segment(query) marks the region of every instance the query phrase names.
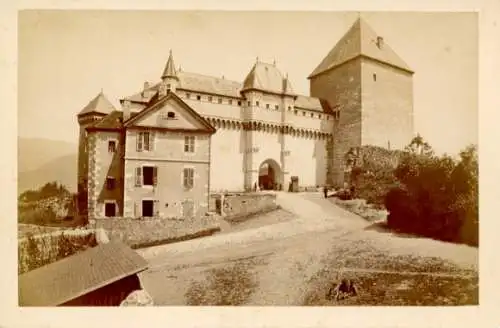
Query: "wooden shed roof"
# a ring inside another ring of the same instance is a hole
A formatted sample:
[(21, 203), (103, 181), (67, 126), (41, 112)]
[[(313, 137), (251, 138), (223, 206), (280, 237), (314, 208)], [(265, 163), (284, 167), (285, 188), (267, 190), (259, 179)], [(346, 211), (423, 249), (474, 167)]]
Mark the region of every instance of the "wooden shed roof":
[(136, 274), (147, 269), (147, 262), (133, 250), (121, 242), (114, 241), (109, 243), (99, 245), (77, 254), (29, 272), (19, 276), (19, 306), (58, 306), (131, 275)]

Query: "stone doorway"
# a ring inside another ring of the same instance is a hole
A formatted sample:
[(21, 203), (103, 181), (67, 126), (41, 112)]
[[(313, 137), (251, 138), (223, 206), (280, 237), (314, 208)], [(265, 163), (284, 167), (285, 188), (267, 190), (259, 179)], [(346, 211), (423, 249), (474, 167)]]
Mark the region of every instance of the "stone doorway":
[(281, 170), (279, 164), (275, 161), (271, 159), (266, 159), (259, 167), (259, 173), (258, 182), (260, 190), (281, 190), (282, 188)]

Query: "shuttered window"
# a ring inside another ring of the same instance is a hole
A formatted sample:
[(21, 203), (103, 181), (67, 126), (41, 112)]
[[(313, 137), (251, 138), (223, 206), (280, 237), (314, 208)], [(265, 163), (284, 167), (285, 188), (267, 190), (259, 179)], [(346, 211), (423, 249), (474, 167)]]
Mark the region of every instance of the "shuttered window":
[(195, 136), (185, 136), (184, 152), (186, 152), (193, 153), (195, 148)]
[(185, 188), (189, 189), (193, 187), (194, 185), (194, 169), (192, 168), (184, 168), (183, 173), (183, 184)]
[(141, 152), (144, 151), (151, 151), (153, 150), (154, 142), (154, 132), (139, 132), (137, 138), (137, 151)]

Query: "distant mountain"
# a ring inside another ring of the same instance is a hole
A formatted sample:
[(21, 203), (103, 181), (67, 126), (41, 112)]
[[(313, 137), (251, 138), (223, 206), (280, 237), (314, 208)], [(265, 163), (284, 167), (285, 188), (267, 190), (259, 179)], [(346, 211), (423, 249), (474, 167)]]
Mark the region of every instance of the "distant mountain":
[(34, 139), (18, 138), (18, 193), (31, 189), (36, 189), (42, 186), (47, 182), (56, 181), (63, 184), (71, 191), (76, 191), (77, 173), (77, 145), (62, 141), (57, 141), (45, 139)]

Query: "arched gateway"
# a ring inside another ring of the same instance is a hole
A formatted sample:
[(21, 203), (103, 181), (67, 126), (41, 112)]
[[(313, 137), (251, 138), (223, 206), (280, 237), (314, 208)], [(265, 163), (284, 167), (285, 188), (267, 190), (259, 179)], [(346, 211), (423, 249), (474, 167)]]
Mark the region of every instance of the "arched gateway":
[(283, 187), (283, 173), (279, 164), (275, 160), (271, 159), (267, 159), (263, 161), (259, 167), (259, 173), (258, 180), (259, 188), (265, 190), (281, 190)]

